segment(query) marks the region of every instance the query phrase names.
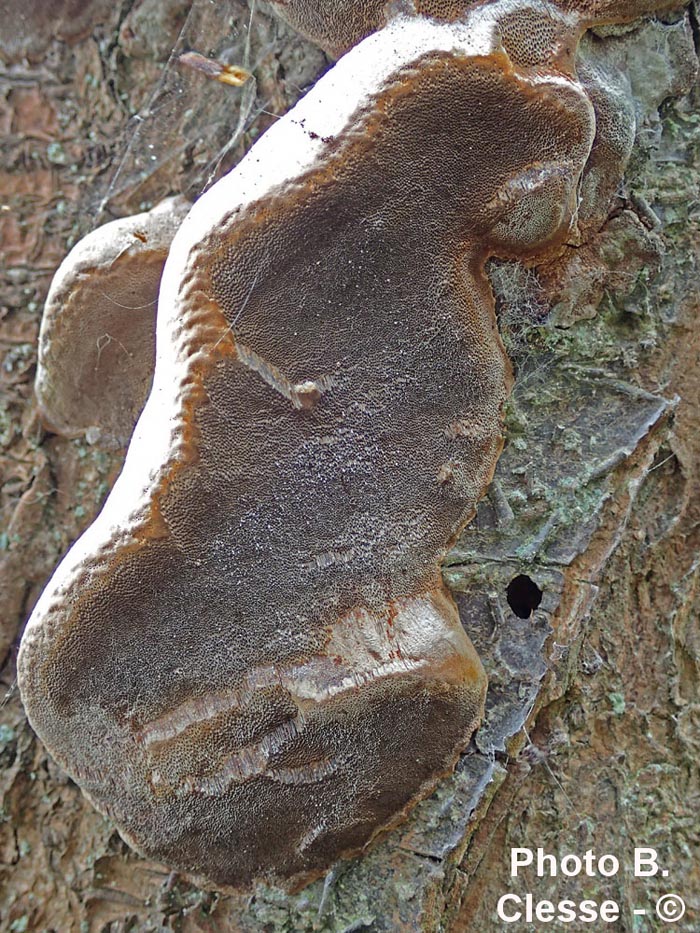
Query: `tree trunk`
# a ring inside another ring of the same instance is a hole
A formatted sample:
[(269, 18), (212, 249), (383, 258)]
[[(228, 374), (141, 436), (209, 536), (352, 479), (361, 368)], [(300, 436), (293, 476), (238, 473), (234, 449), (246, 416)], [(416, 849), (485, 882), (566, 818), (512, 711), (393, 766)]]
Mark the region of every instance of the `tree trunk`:
[[(0, 173), (3, 274), (0, 350), (2, 354), (0, 651), (6, 699), (0, 710), (1, 879), (0, 931), (98, 931), (493, 930), (509, 928), (496, 911), (501, 895), (532, 893), (535, 900), (615, 900), (621, 909), (617, 930), (662, 930), (654, 911), (657, 899), (673, 891), (687, 902), (676, 930), (700, 929), (699, 805), (700, 519), (700, 340), (697, 335), (700, 120), (694, 8), (622, 29), (601, 30), (583, 40), (580, 61), (615, 71), (635, 109), (636, 141), (623, 184), (584, 242), (545, 267), (493, 261), (490, 268), (502, 335), (517, 375), (508, 409), (506, 446), (490, 491), (445, 564), (445, 577), (490, 678), (486, 720), (455, 772), (402, 826), (383, 837), (364, 857), (338, 864), (326, 879), (291, 895), (261, 884), (251, 897), (204, 890), (133, 853), (46, 754), (26, 722), (16, 688), (14, 666), (20, 628), (61, 555), (93, 518), (119, 469), (125, 451), (48, 433), (40, 423), (32, 393), (38, 325), (51, 276), (72, 243), (99, 223), (146, 208), (173, 191), (194, 197), (232, 165), (275, 118), (293, 104), (329, 63), (259, 5), (252, 10), (241, 0), (137, 0), (42, 3), (4, 0), (0, 42), (4, 164)], [(533, 866), (511, 877), (511, 849), (540, 847), (552, 855), (614, 855), (620, 872), (537, 877)], [(234, 90), (178, 65), (177, 56), (186, 48), (251, 67), (257, 82)], [(634, 877), (634, 847), (654, 847), (666, 876)]]

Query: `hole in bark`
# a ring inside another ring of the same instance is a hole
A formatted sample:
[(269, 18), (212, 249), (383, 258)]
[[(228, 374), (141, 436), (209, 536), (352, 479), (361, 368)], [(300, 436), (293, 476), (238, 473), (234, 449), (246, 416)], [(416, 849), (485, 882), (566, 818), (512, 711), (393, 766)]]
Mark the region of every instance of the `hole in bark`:
[(526, 619), (530, 618), (534, 610), (539, 607), (542, 599), (542, 591), (528, 575), (520, 574), (512, 579), (506, 590), (507, 601), (512, 611), (520, 618)]

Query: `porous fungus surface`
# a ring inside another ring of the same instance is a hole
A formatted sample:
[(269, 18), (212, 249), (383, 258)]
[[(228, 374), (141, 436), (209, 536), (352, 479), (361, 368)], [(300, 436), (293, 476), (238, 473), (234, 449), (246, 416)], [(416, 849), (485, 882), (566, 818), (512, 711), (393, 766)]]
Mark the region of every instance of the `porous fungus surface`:
[(502, 407), (511, 381), (484, 266), (490, 255), (528, 258), (555, 249), (573, 230), (579, 180), (594, 138), (593, 109), (579, 84), (563, 74), (514, 65), (495, 30), (500, 6), (491, 4), (455, 25), (402, 16), (355, 48), (262, 138), (240, 165), (198, 201), (173, 241), (160, 291), (155, 382), (119, 479), (100, 516), (61, 563), (29, 622), (19, 654), (20, 687), (30, 720), (52, 754), (138, 850), (220, 885), (247, 886), (257, 877), (300, 882), (362, 847), (432, 787), (466, 745), (482, 711), (485, 676), (441, 579), (440, 562), (491, 478), (501, 444)]
[(385, 25), (396, 11), (403, 9), (445, 19), (455, 19), (463, 14), (466, 7), (470, 5), (468, 0), (424, 0), (416, 5), (386, 0), (289, 0), (271, 0), (272, 7), (283, 19), (334, 57), (338, 57), (362, 39)]
[[(283, 19), (334, 57), (338, 57), (370, 33), (381, 28), (394, 16), (404, 11), (448, 21), (465, 20), (474, 6), (493, 7), (499, 20), (499, 28), (506, 46), (510, 45), (520, 62), (533, 64), (545, 57), (551, 57), (557, 45), (552, 40), (561, 27), (563, 14), (578, 25), (579, 32), (595, 24), (620, 23), (679, 6), (678, 0), (519, 0), (484, 2), (480, 4), (478, 0), (271, 0), (271, 5)], [(570, 48), (575, 42), (573, 34), (569, 33)]]
[(46, 425), (56, 433), (74, 437), (89, 432), (110, 443), (125, 447), (146, 401), (151, 384), (155, 354), (155, 326), (158, 290), (170, 243), (191, 205), (185, 198), (169, 198), (151, 211), (116, 220), (95, 229), (76, 244), (56, 272), (48, 295), (41, 324), (35, 391), (39, 408)]

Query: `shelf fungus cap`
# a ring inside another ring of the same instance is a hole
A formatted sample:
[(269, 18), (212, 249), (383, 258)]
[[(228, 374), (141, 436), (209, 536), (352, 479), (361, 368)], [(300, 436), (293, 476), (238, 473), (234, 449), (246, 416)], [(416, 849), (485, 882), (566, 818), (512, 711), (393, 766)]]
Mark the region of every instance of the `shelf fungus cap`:
[(576, 21), (581, 29), (596, 25), (627, 22), (657, 12), (678, 8), (680, 0), (513, 0), (509, 2), (485, 0), (271, 0), (271, 5), (280, 17), (334, 58), (339, 57), (369, 34), (384, 27), (395, 15), (412, 14), (450, 22), (463, 19), (476, 7), (496, 6), (504, 34), (509, 37), (512, 57), (520, 56), (523, 63), (537, 64), (543, 53), (554, 58), (559, 50), (551, 44), (543, 50), (541, 41), (548, 31), (557, 30), (562, 14)]
[(40, 332), (35, 392), (42, 417), (50, 431), (67, 436), (88, 435), (118, 446), (126, 446), (150, 390), (155, 357), (155, 325), (158, 290), (165, 260), (173, 238), (191, 204), (181, 196), (166, 199), (150, 211), (109, 222), (89, 233), (75, 245), (55, 274), (46, 301)]
[(406, 0), (271, 0), (272, 9), (291, 26), (320, 47), (332, 57), (337, 58), (373, 32), (384, 27), (396, 16), (415, 14), (431, 16), (444, 20), (454, 20), (462, 16), (468, 8), (475, 5), (478, 0)]
[(155, 380), (118, 480), (101, 514), (60, 564), (27, 625), (18, 660), (19, 685), (31, 723), (54, 757), (137, 850), (217, 885), (249, 889), (259, 877), (296, 884), (325, 871), (336, 859), (361, 850), (430, 791), (466, 748), (483, 711), (486, 677), (442, 579), (440, 563), (490, 482), (502, 445), (502, 411), (512, 379), (484, 266), (490, 255), (530, 257), (559, 247), (575, 223), (576, 191), (594, 137), (593, 110), (580, 86), (567, 76), (518, 69), (494, 29), (498, 4), (458, 25), (401, 17), (359, 44), (255, 144), (243, 161), (194, 204), (172, 243), (159, 294)]

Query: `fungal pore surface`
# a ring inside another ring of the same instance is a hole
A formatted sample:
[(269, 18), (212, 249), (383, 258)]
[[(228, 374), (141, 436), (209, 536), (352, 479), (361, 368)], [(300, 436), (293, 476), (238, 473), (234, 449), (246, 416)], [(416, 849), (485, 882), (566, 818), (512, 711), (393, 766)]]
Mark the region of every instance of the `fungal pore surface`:
[[(370, 33), (383, 27), (398, 10), (446, 21), (462, 20), (469, 9), (488, 6), (489, 0), (269, 0), (279, 16), (334, 57), (338, 57)], [(552, 36), (566, 20), (577, 23), (580, 30), (597, 25), (627, 22), (659, 11), (677, 8), (683, 0), (528, 0), (516, 0), (508, 4), (495, 0), (503, 34), (515, 39), (510, 48), (520, 59), (528, 58), (548, 33)]]
[(562, 13), (535, 54), (502, 40), (504, 20), (528, 5), (510, 1), (475, 7), (457, 24), (401, 15), (355, 47), (192, 208), (173, 241), (160, 288), (154, 385), (127, 454), (126, 464), (101, 514), (61, 563), (29, 621), (19, 656), (20, 687), (30, 720), (51, 753), (135, 849), (217, 885), (246, 888), (258, 877), (298, 884), (368, 844), (378, 831), (393, 824), (452, 767), (480, 719), (485, 676), (441, 577), (440, 562), (490, 481), (502, 442), (502, 409), (511, 381), (484, 266), (490, 255), (527, 259), (556, 250), (574, 232), (578, 185), (595, 135), (593, 107), (568, 68), (574, 19)]

